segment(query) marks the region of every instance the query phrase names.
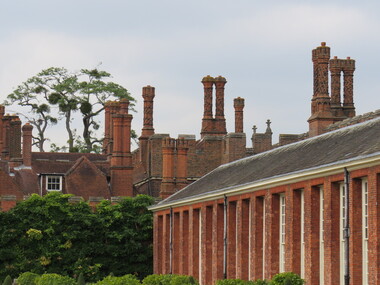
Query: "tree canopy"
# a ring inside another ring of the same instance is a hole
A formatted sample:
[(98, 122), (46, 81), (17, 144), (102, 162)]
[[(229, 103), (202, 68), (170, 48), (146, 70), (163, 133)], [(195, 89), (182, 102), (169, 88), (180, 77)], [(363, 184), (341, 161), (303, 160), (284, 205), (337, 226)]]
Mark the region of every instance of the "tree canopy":
[(141, 195), (133, 198), (128, 197), (113, 205), (110, 201), (103, 201), (93, 210), (87, 202), (69, 203), (69, 195), (64, 195), (57, 193), (52, 193), (42, 197), (35, 194), (26, 200), (18, 203), (14, 208), (7, 212), (0, 212), (0, 277), (4, 278), (8, 275), (16, 278), (21, 272), (46, 273), (54, 273), (71, 276), (78, 276), (81, 272), (88, 281), (98, 280), (112, 273), (118, 276), (130, 273), (137, 273), (141, 278), (152, 273), (152, 213), (146, 208), (154, 202), (152, 197)]
[[(126, 98), (130, 101), (130, 106), (133, 108), (135, 100), (124, 87), (114, 82), (110, 81), (111, 75), (110, 73), (96, 69), (83, 69), (78, 72), (70, 72), (66, 69), (61, 67), (52, 67), (42, 71), (19, 85), (12, 93), (7, 96), (6, 105), (18, 104), (29, 108), (29, 113), (24, 115), (27, 119), (36, 129), (37, 133), (33, 136), (34, 144), (38, 147), (39, 151), (44, 151), (44, 145), (47, 140), (46, 135), (46, 128), (57, 123), (60, 118), (64, 118), (67, 135), (67, 147), (60, 148), (53, 144), (54, 151), (67, 150), (70, 152), (99, 152), (101, 149), (101, 141), (96, 132), (99, 128), (99, 123), (96, 117), (103, 111), (106, 102), (112, 100)], [(80, 113), (82, 120), (83, 131), (81, 136), (76, 133), (76, 129), (72, 128), (73, 114)]]

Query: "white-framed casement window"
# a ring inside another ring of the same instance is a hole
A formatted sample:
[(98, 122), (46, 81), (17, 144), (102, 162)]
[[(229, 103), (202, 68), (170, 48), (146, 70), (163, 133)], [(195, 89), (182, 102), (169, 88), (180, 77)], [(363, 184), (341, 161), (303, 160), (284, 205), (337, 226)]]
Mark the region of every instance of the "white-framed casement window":
[(345, 246), (344, 231), (344, 227), (346, 219), (345, 212), (345, 208), (346, 194), (345, 187), (344, 183), (341, 183), (339, 189), (340, 187), (340, 236), (339, 234), (340, 240), (340, 284), (344, 284), (344, 278), (345, 258)]
[(304, 278), (305, 276), (305, 238), (304, 240), (305, 232), (304, 221), (305, 215), (304, 194), (304, 190), (302, 189), (298, 191), (300, 191), (300, 201), (301, 205), (300, 214), (300, 226), (301, 230), (300, 232), (301, 236), (300, 239), (301, 243), (300, 254), (300, 263), (301, 269), (300, 267), (301, 273), (301, 278)]
[(285, 217), (285, 194), (283, 193), (279, 195), (279, 205), (280, 209), (279, 218), (279, 236), (280, 240), (279, 247), (279, 271), (280, 273), (285, 271), (285, 228), (286, 224)]
[(47, 176), (46, 177), (46, 190), (49, 191), (62, 191), (62, 176), (54, 175), (49, 175)]
[(320, 193), (319, 214), (319, 258), (320, 262), (319, 266), (320, 266), (319, 270), (320, 274), (319, 273), (320, 279), (320, 285), (324, 285), (324, 190), (322, 185), (319, 189)]
[(369, 273), (368, 268), (368, 180), (366, 179), (362, 179), (362, 255), (363, 253), (362, 260), (362, 275), (363, 285), (368, 285), (369, 280), (368, 277)]

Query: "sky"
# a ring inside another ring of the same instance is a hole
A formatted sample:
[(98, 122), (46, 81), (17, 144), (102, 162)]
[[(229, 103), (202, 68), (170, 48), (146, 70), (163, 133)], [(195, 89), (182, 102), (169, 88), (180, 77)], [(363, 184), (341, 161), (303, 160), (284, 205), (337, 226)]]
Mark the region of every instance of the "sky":
[[(228, 80), (225, 89), (225, 112), (228, 132), (234, 132), (234, 119), (233, 98), (245, 97), (244, 128), (247, 135), (247, 147), (251, 146), (252, 125), (257, 125), (257, 132), (265, 132), (266, 120), (271, 119), (275, 143), (280, 133), (302, 133), (308, 130), (307, 120), (310, 115), (310, 100), (313, 92), (311, 50), (325, 41), (331, 48), (331, 56), (342, 58), (349, 56), (357, 61), (354, 79), (354, 97), (357, 115), (380, 109), (380, 19), (379, 15), (380, 1), (288, 0), (259, 1), (255, 0), (203, 0), (184, 1), (180, 0), (48, 0), (3, 0), (0, 12), (0, 103), (20, 84), (47, 67), (64, 67), (72, 71), (98, 67), (111, 73), (113, 81), (125, 87), (137, 101), (132, 127), (139, 135), (142, 127), (143, 112), (142, 87), (150, 84), (157, 89), (154, 104), (154, 126), (156, 133), (169, 133), (173, 138), (181, 134), (194, 134), (199, 138), (203, 108), (203, 88), (201, 81), (205, 75), (223, 76)], [(66, 138), (62, 135), (63, 125), (57, 125), (47, 130), (52, 142), (64, 142)], [(6, 111), (19, 111), (18, 106), (11, 106)]]

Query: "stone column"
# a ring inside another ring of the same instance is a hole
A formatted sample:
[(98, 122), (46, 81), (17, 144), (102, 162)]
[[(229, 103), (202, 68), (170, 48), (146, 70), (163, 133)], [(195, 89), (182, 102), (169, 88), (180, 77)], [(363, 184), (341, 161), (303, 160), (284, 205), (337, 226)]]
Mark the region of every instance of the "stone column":
[(239, 97), (234, 99), (235, 117), (235, 133), (242, 133), (244, 132), (243, 127), (243, 116), (244, 102), (244, 98)]

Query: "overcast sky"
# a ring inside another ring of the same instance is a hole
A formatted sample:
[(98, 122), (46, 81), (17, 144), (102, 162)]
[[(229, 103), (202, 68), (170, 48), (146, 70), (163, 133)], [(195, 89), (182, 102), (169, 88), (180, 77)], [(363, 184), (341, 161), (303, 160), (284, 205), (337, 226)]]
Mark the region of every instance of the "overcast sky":
[[(310, 101), (312, 93), (312, 73), (311, 50), (324, 41), (331, 47), (331, 56), (342, 58), (349, 56), (357, 61), (354, 79), (354, 99), (358, 114), (380, 109), (380, 1), (322, 1), (313, 1), (203, 0), (184, 1), (180, 0), (61, 0), (3, 0), (0, 13), (0, 103), (19, 84), (43, 69), (53, 66), (76, 70), (95, 67), (102, 63), (100, 67), (113, 75), (113, 80), (127, 88), (138, 101), (132, 125), (139, 134), (142, 127), (142, 107), (141, 88), (147, 85), (155, 86), (154, 125), (156, 133), (170, 133), (172, 137), (182, 134), (194, 134), (199, 138), (203, 108), (203, 88), (200, 80), (206, 75), (227, 77), (225, 108), (228, 132), (234, 132), (233, 99), (239, 96), (245, 98), (244, 127), (249, 139), (252, 134), (252, 125), (257, 125), (259, 133), (265, 131), (265, 120), (271, 119), (276, 142), (279, 133), (301, 133), (308, 130), (307, 120), (310, 115)], [(58, 126), (50, 129), (50, 136), (57, 138), (62, 127)]]

